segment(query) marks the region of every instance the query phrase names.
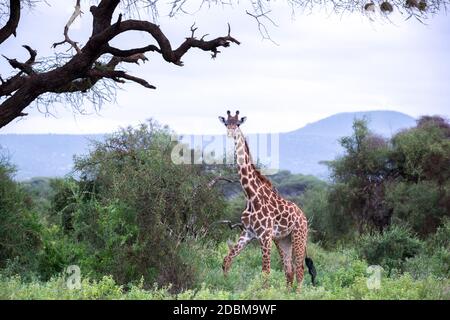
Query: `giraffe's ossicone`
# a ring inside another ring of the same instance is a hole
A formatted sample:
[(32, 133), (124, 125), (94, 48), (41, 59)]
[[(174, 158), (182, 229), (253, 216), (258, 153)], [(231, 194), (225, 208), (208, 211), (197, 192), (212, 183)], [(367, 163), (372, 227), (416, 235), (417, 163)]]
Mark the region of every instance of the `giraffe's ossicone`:
[(257, 170), (253, 162), (247, 142), (240, 128), (241, 124), (245, 122), (246, 117), (239, 118), (239, 111), (233, 116), (227, 110), (227, 118), (219, 117), (220, 121), (226, 126), (228, 137), (233, 138), (235, 143), (236, 161), (240, 178), (240, 182), (246, 197), (246, 207), (241, 216), (241, 221), (244, 227), (239, 239), (235, 245), (231, 246), (228, 254), (223, 260), (223, 269), (225, 276), (231, 267), (232, 261), (246, 246), (251, 240), (255, 239), (259, 241), (262, 251), (262, 272), (270, 274), (270, 254), (273, 240), (282, 259), (288, 286), (293, 286), (294, 274), (297, 278), (298, 290), (300, 290), (304, 273), (304, 263), (305, 259), (314, 284), (316, 273), (312, 260), (306, 256), (308, 225), (306, 217), (302, 210), (294, 203), (283, 198), (274, 188), (269, 180)]

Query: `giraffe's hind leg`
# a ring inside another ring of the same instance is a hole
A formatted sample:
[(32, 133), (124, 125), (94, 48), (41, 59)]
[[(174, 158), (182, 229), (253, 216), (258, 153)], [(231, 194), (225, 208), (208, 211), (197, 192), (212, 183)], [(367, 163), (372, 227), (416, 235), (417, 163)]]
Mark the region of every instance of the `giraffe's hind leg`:
[(292, 287), (293, 284), (294, 274), (292, 263), (292, 246), (291, 235), (288, 235), (287, 237), (279, 239), (274, 240), (282, 261), (286, 277), (288, 287)]
[(297, 291), (300, 292), (302, 284), (304, 273), (304, 263), (306, 252), (307, 233), (305, 228), (300, 225), (300, 226), (294, 229), (292, 233), (292, 239), (294, 259), (295, 271), (297, 279)]

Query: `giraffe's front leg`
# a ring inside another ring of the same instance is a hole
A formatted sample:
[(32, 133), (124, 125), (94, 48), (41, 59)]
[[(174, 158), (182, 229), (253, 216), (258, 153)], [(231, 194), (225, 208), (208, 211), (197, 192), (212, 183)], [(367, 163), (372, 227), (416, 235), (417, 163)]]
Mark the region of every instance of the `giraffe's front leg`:
[(262, 252), (262, 272), (267, 275), (271, 274), (270, 273), (271, 255), (272, 240), (271, 232), (267, 232), (260, 237), (260, 241)]
[(231, 266), (233, 258), (237, 256), (246, 246), (254, 237), (249, 231), (246, 230), (242, 231), (242, 232), (238, 241), (235, 245), (230, 248), (230, 250), (228, 254), (224, 259), (222, 268), (225, 276), (226, 276)]
[(268, 287), (268, 281), (270, 273), (271, 256), (272, 238), (271, 234), (268, 232), (259, 237), (262, 253), (262, 265), (263, 281), (263, 285), (264, 287)]

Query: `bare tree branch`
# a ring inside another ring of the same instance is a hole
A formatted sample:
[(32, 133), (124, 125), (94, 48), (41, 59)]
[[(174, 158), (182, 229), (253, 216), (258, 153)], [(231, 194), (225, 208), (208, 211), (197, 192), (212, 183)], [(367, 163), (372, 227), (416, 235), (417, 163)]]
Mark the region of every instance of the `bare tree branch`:
[(270, 22), (273, 26), (277, 27), (277, 25), (269, 16), (269, 15), (271, 11), (270, 10), (263, 12), (262, 10), (260, 13), (256, 14), (251, 13), (247, 11), (246, 10), (246, 14), (252, 17), (256, 20), (258, 27), (258, 29), (263, 39), (269, 40), (275, 44), (277, 44), (276, 42), (271, 39), (269, 32), (266, 26), (262, 20), (263, 19), (264, 19)]
[(12, 35), (16, 36), (16, 31), (20, 18), (21, 7), (20, 6), (20, 0), (10, 0), (9, 3), (9, 18), (5, 25), (0, 29), (0, 44), (2, 43)]
[(139, 83), (148, 88), (155, 89), (155, 87), (149, 84), (144, 80), (134, 77), (130, 79), (131, 76), (120, 73), (114, 75), (113, 72), (119, 72), (114, 70), (116, 66), (117, 66), (122, 62), (139, 64), (139, 60), (143, 61), (148, 60), (143, 54), (136, 54), (131, 56), (122, 58), (120, 57), (113, 56), (107, 64), (96, 63), (93, 69), (88, 71), (86, 79), (76, 79), (71, 82), (49, 91), (55, 93), (62, 93), (85, 92), (95, 86), (100, 79), (108, 78), (120, 83), (125, 82), (119, 78), (127, 78), (132, 81)]
[(148, 60), (144, 54), (142, 53), (136, 53), (131, 55), (122, 57), (120, 56), (112, 56), (114, 57), (108, 62), (107, 67), (112, 68), (113, 68), (121, 62), (132, 63), (138, 64), (139, 66), (139, 60), (140, 60), (144, 63)]
[(134, 20), (128, 20), (126, 21), (122, 21), (119, 25), (115, 24), (106, 29), (99, 34), (91, 38), (89, 42), (93, 44), (108, 42), (118, 35), (130, 31), (141, 31), (149, 33), (156, 41), (159, 46), (159, 51), (152, 47), (156, 51), (162, 54), (163, 58), (167, 61), (180, 66), (184, 65), (181, 59), (186, 52), (192, 48), (197, 48), (206, 51), (211, 51), (214, 59), (219, 51), (218, 52), (217, 47), (229, 47), (230, 43), (232, 42), (239, 45), (241, 43), (230, 35), (230, 27), (227, 36), (221, 37), (208, 41), (196, 39), (191, 33), (191, 37), (186, 38), (184, 42), (174, 51), (168, 39), (157, 25), (148, 21)]
[(80, 17), (82, 13), (80, 4), (80, 0), (76, 1), (75, 9), (73, 13), (66, 24), (64, 28), (64, 40), (60, 42), (55, 43), (51, 46), (54, 48), (65, 43), (69, 44), (74, 48), (77, 53), (80, 53), (81, 51), (77, 43), (70, 39), (69, 34), (68, 36), (69, 29), (72, 24), (79, 15)]
[[(119, 4), (121, 0), (102, 0), (98, 6), (91, 6), (90, 11), (94, 17), (92, 35), (93, 36), (100, 33), (103, 30), (109, 27), (111, 23), (112, 16), (115, 10)], [(120, 21), (119, 22), (120, 25)]]
[(118, 70), (120, 71), (114, 70), (105, 70), (93, 69), (88, 72), (88, 76), (96, 78), (108, 78), (112, 79), (117, 82), (124, 83), (122, 82), (124, 81), (120, 79), (125, 79), (136, 82), (136, 83), (140, 84), (145, 87), (151, 89), (156, 89), (156, 87), (152, 85), (151, 85), (146, 81), (143, 79), (133, 76), (129, 75), (124, 71)]
[(126, 57), (131, 56), (137, 54), (148, 52), (156, 52), (161, 53), (160, 49), (157, 46), (153, 45), (147, 45), (149, 46), (139, 48), (124, 50), (123, 50), (109, 46), (106, 50), (106, 52), (118, 57)]
[[(122, 70), (115, 70), (120, 63), (136, 63), (148, 61), (143, 53), (150, 52), (155, 52), (159, 54), (168, 62), (183, 66), (181, 59), (192, 47), (212, 52), (212, 56), (216, 57), (219, 47), (229, 47), (230, 43), (241, 44), (230, 35), (230, 26), (228, 26), (228, 35), (207, 41), (193, 37), (196, 28), (191, 27), (191, 35), (174, 51), (170, 42), (158, 25), (147, 21), (130, 19), (123, 21), (121, 14), (115, 23), (111, 23), (113, 14), (120, 1), (116, 0), (101, 0), (97, 6), (91, 6), (90, 11), (93, 16), (93, 26), (92, 35), (81, 49), (69, 36), (69, 28), (77, 17), (82, 13), (79, 0), (77, 0), (74, 12), (69, 19), (64, 29), (64, 41), (54, 44), (54, 48), (63, 43), (69, 43), (75, 50), (75, 54), (61, 64), (48, 67), (46, 71), (33, 70), (32, 66), (36, 57), (36, 52), (28, 46), (24, 46), (30, 54), (30, 59), (23, 63), (16, 60), (7, 58), (12, 67), (21, 70), (18, 74), (0, 83), (0, 97), (4, 98), (0, 105), (0, 128), (6, 125), (16, 118), (25, 115), (23, 110), (35, 100), (39, 101), (44, 96), (62, 94), (85, 93), (90, 90), (94, 90), (97, 83), (104, 79), (121, 84), (128, 80), (139, 84), (150, 89), (157, 88), (143, 79), (129, 74)], [(110, 46), (109, 42), (119, 35), (129, 31), (139, 31), (146, 32), (156, 41), (157, 45), (151, 44), (140, 48), (122, 49)], [(113, 55), (108, 62), (102, 62), (102, 57), (109, 54)], [(105, 87), (107, 95), (111, 93), (110, 87)], [(73, 101), (78, 104), (78, 99)]]
[(2, 78), (2, 82), (0, 86), (0, 97), (6, 96), (11, 94), (15, 91), (17, 90), (24, 84), (25, 80), (21, 73), (19, 73), (5, 81)]
[(27, 45), (22, 46), (29, 52), (30, 56), (30, 58), (24, 63), (19, 62), (15, 59), (11, 59), (3, 55), (2, 55), (9, 63), (13, 68), (18, 69), (22, 72), (23, 72), (29, 75), (33, 72), (32, 65), (35, 61), (36, 56), (37, 52)]

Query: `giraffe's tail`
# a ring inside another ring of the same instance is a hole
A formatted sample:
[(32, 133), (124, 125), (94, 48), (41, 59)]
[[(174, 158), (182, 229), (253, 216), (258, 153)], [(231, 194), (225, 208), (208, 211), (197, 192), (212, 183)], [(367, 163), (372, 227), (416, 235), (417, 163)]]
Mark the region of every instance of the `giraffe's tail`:
[(312, 259), (307, 256), (305, 258), (305, 263), (308, 269), (308, 271), (311, 276), (311, 281), (314, 287), (316, 284), (315, 280), (316, 278), (317, 272)]

